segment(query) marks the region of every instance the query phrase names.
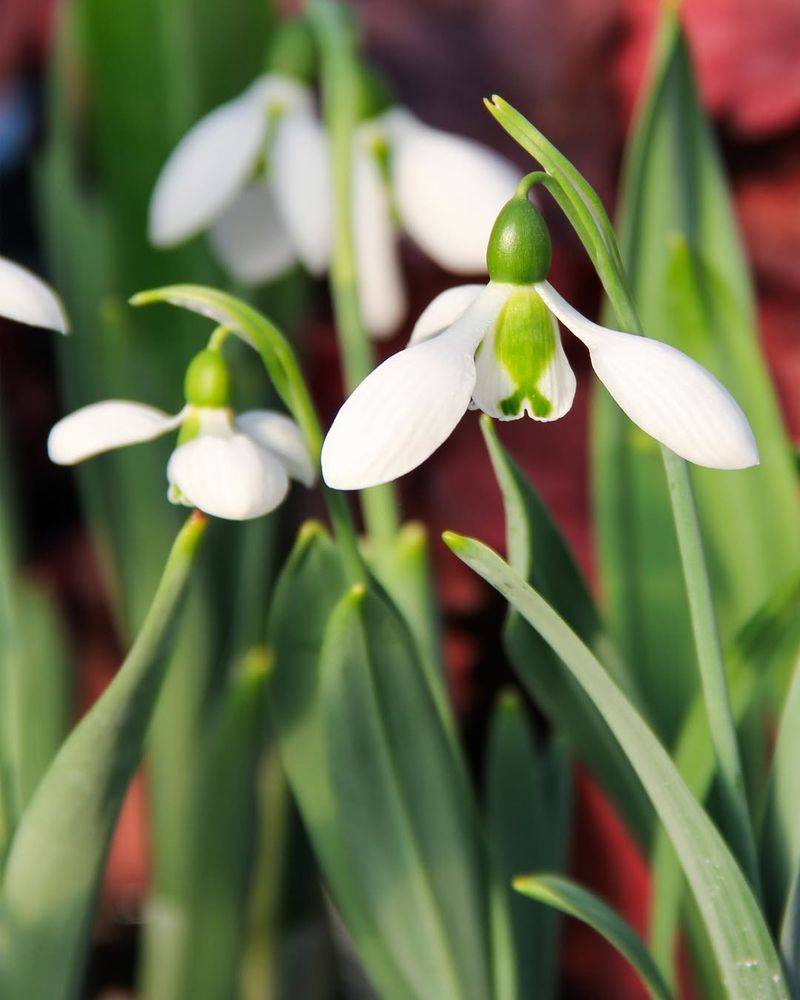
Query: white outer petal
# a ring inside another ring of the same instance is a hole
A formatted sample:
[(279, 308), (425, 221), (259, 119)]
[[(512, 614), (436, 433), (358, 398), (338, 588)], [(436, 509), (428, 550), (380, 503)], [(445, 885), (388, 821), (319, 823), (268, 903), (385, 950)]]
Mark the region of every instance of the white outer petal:
[(58, 296), (47, 284), (27, 269), (5, 258), (0, 257), (0, 315), (32, 326), (52, 329), (62, 333), (68, 333), (69, 325), (64, 308)]
[(512, 164), (482, 144), (426, 126), (406, 112), (395, 110), (388, 113), (385, 120), (391, 143), (391, 168), (396, 203), (404, 228), (423, 250), (439, 264), (453, 273), (485, 273), (487, 242), (497, 215), (507, 200), (513, 196), (521, 174)]
[(251, 89), (240, 96), (218, 107), (195, 124), (176, 146), (159, 175), (150, 203), (148, 229), (150, 241), (158, 246), (171, 246), (186, 239), (209, 226), (232, 201), (245, 184), (261, 152), (267, 131), (268, 119), (267, 111), (257, 92)]
[(700, 364), (676, 349), (659, 341), (604, 328), (586, 319), (565, 301), (547, 282), (535, 286), (551, 311), (588, 347), (595, 372), (627, 416), (646, 432), (686, 460), (711, 468), (740, 469), (759, 464), (758, 450), (748, 421), (738, 404), (724, 386)]
[(261, 516), (275, 509), (284, 499), (288, 490), (288, 476), (280, 460), (267, 452), (247, 435), (235, 432), (228, 435), (202, 433), (175, 450), (170, 457), (167, 474), (170, 485), (175, 485), (189, 502), (209, 515), (232, 520), (245, 520)]
[(388, 338), (395, 332), (406, 314), (407, 304), (404, 282), (399, 257), (397, 236), (392, 218), (388, 193), (373, 155), (357, 141), (354, 147), (353, 216), (353, 231), (360, 306), (363, 320), (369, 334), (376, 339)]
[(300, 110), (285, 116), (278, 122), (274, 139), (269, 152), (268, 175), (277, 210), (297, 255), (308, 271), (315, 275), (323, 274), (330, 261), (332, 240), (332, 186), (329, 142), (322, 126), (310, 110)]
[(341, 408), (324, 442), (321, 456), (323, 477), (329, 486), (339, 489), (361, 489), (391, 481), (418, 466), (440, 446), (453, 430), (467, 409), (475, 381), (474, 351), (508, 296), (508, 287), (490, 283), (471, 308), (449, 329), (440, 336), (400, 351), (381, 365), (362, 382)]
[(119, 400), (108, 400), (86, 406), (61, 419), (50, 431), (47, 444), (48, 454), (52, 461), (61, 465), (71, 465), (108, 450), (154, 439), (180, 426), (186, 416), (186, 409), (173, 417), (154, 407), (134, 402)]
[(242, 413), (236, 417), (235, 424), (238, 429), (253, 439), (265, 449), (275, 454), (283, 463), (290, 476), (310, 488), (316, 482), (316, 470), (313, 465), (302, 432), (296, 422), (286, 415), (275, 411), (263, 410), (255, 410)]
[(485, 286), (484, 284), (469, 284), (452, 287), (446, 290), (432, 300), (416, 321), (408, 345), (419, 343), (438, 335), (455, 322), (472, 304)]
[(209, 239), (213, 252), (225, 269), (237, 280), (246, 284), (256, 284), (272, 280), (287, 272), (295, 264), (296, 257), (289, 237), (276, 211), (274, 199), (267, 184), (258, 181), (248, 185), (223, 212), (209, 232)]

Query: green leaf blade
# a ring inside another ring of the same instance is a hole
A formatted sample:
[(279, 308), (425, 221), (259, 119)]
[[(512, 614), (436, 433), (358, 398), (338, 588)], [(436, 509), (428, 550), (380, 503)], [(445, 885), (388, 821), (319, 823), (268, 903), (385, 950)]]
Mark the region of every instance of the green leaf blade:
[(654, 1000), (670, 1000), (672, 995), (657, 966), (638, 934), (613, 910), (594, 894), (566, 878), (550, 874), (521, 875), (514, 879), (514, 888), (525, 896), (554, 908), (587, 924), (608, 941), (631, 965), (637, 972)]
[(746, 1000), (789, 997), (782, 968), (758, 904), (722, 838), (686, 786), (662, 745), (593, 655), (550, 606), (491, 550), (474, 540), (448, 533), (444, 539), (457, 555), (506, 597), (541, 634), (564, 662), (604, 716), (637, 773), (672, 840), (701, 911), (713, 945), (723, 982), (731, 998)]
[(452, 748), (404, 625), (381, 599), (357, 585), (341, 600), (328, 625), (323, 652), (323, 682), (326, 744), (337, 810), (356, 874), (378, 930), (406, 974), (415, 995), (431, 994), (452, 1000), (477, 1000), (490, 994), (487, 906), (474, 814), (462, 773), (453, 765)]
[(69, 1000), (77, 994), (95, 902), (105, 859), (122, 800), (142, 754), (144, 740), (166, 666), (162, 648), (184, 593), (197, 547), (205, 529), (206, 519), (193, 514), (177, 538), (145, 625), (117, 676), (63, 744), (39, 786), (16, 831), (8, 858), (0, 902), (0, 993), (29, 1000)]

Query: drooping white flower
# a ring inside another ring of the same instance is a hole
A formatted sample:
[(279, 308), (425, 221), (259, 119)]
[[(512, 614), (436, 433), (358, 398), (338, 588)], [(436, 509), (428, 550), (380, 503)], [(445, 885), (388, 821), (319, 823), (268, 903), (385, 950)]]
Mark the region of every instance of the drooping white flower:
[(52, 329), (62, 333), (68, 333), (69, 323), (63, 306), (58, 296), (46, 283), (25, 268), (5, 258), (0, 257), (0, 315), (18, 322), (37, 327)]
[(427, 126), (405, 109), (394, 107), (357, 128), (354, 161), (353, 226), (361, 308), (366, 328), (377, 339), (394, 333), (406, 314), (407, 304), (397, 245), (398, 229), (406, 232), (419, 247), (443, 268), (459, 274), (481, 274), (486, 272), (486, 246), (496, 215), (515, 190), (520, 174), (509, 162), (480, 143)]
[(167, 469), (170, 501), (196, 507), (209, 515), (232, 520), (244, 520), (262, 516), (277, 508), (288, 493), (289, 477), (311, 487), (316, 475), (297, 423), (283, 414), (268, 410), (248, 411), (237, 416), (226, 406), (186, 406), (175, 416), (139, 402), (109, 400), (85, 406), (64, 418), (53, 427), (48, 438), (48, 454), (55, 463), (70, 466), (107, 450), (151, 440), (182, 427), (193, 435), (172, 452)]
[(156, 246), (172, 246), (208, 229), (212, 247), (224, 266), (241, 281), (255, 283), (276, 278), (298, 260), (312, 273), (319, 274), (327, 267), (330, 255), (331, 231), (330, 171), (327, 138), (314, 112), (311, 94), (303, 84), (279, 73), (263, 74), (242, 94), (212, 111), (193, 126), (176, 147), (160, 174), (151, 199), (149, 215), (149, 237)]
[(501, 212), (491, 236), (488, 256), (491, 279), (487, 284), (455, 287), (438, 296), (420, 316), (407, 348), (388, 359), (363, 381), (338, 412), (322, 448), (322, 472), (327, 485), (340, 489), (363, 489), (393, 480), (418, 466), (445, 441), (471, 405), (503, 421), (527, 415), (542, 422), (557, 419), (571, 409), (576, 381), (562, 348), (557, 319), (588, 347), (594, 371), (623, 411), (643, 430), (685, 459), (710, 468), (739, 469), (758, 464), (758, 452), (748, 421), (734, 399), (710, 372), (686, 355), (667, 344), (599, 326), (583, 317), (544, 279), (550, 264), (549, 238), (544, 224), (527, 198), (514, 197)]

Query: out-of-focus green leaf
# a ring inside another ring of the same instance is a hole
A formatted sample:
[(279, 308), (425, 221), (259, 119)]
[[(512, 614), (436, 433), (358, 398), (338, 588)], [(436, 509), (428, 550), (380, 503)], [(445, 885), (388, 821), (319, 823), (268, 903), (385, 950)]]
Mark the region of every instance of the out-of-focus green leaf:
[[(750, 705), (759, 700), (759, 692), (771, 688), (781, 691), (786, 689), (791, 668), (795, 662), (800, 644), (800, 577), (787, 586), (782, 586), (745, 626), (728, 649), (727, 660), (732, 711), (737, 723), (741, 721)], [(666, 832), (658, 829), (652, 855), (653, 888), (650, 933), (652, 952), (669, 981), (674, 975), (673, 961), (676, 933), (685, 889), (679, 863)], [(672, 755), (675, 764), (684, 780), (699, 801), (705, 801), (711, 787), (716, 767), (702, 696), (698, 695), (686, 718)], [(762, 882), (766, 892), (770, 890), (769, 858), (762, 854)]]
[(177, 997), (214, 1000), (238, 995), (243, 934), (246, 918), (245, 901), (253, 851), (256, 789), (255, 784), (256, 770), (264, 738), (264, 695), (270, 664), (265, 649), (254, 647), (243, 659), (224, 692), (199, 751), (198, 766), (194, 774), (194, 839), (186, 845), (188, 874), (192, 882), (185, 915), (185, 937)]
[(320, 525), (311, 522), (303, 527), (276, 586), (268, 621), (268, 643), (276, 661), (268, 688), (268, 703), (272, 727), (287, 777), (321, 868), (347, 928), (356, 943), (367, 972), (380, 995), (405, 1000), (413, 1000), (414, 994), (382, 938), (375, 934), (372, 920), (350, 862), (348, 850), (336, 813), (323, 731), (320, 668), (323, 635), (331, 613), (346, 589), (346, 579), (335, 547)]
[(548, 874), (518, 876), (514, 881), (514, 888), (523, 895), (557, 909), (588, 924), (609, 942), (636, 970), (654, 1000), (670, 1000), (672, 994), (644, 943), (636, 932), (612, 909), (595, 895), (564, 877)]
[(117, 676), (69, 736), (43, 778), (13, 837), (0, 898), (0, 994), (30, 1000), (68, 1000), (78, 992), (104, 862), (123, 798), (140, 759), (146, 732), (165, 671), (164, 643), (175, 618), (206, 523), (205, 518), (192, 514), (175, 542), (145, 623)]
[[(698, 97), (689, 53), (674, 9), (665, 11), (653, 69), (629, 146), (621, 195), (621, 249), (628, 277), (646, 334), (676, 346), (710, 369), (736, 397), (750, 420), (761, 452), (761, 467), (733, 473), (695, 468), (693, 479), (723, 640), (727, 642), (799, 565), (800, 521), (791, 455), (758, 343), (750, 282), (715, 144)], [(594, 482), (602, 582), (614, 631), (629, 662), (636, 665), (648, 706), (662, 734), (671, 740), (697, 688), (695, 661), (670, 505), (658, 446), (629, 423), (603, 390), (596, 394), (593, 422)]]
[(374, 927), (405, 975), (415, 996), (484, 1000), (491, 993), (487, 896), (475, 814), (462, 771), (454, 766), (450, 742), (432, 698), (409, 633), (395, 611), (361, 585), (354, 586), (337, 605), (326, 628), (322, 654), (323, 731), (336, 812), (353, 871)]
[(14, 709), (20, 716), (15, 720), (20, 748), (19, 752), (21, 805), (24, 810), (40, 780), (51, 763), (67, 732), (70, 718), (72, 686), (72, 665), (61, 622), (51, 601), (41, 588), (24, 583), (19, 589), (16, 605), (20, 665), (19, 678), (20, 688)]
[(428, 553), (428, 539), (425, 527), (420, 522), (410, 522), (403, 525), (390, 547), (383, 547), (378, 558), (371, 558), (371, 552), (366, 553), (372, 569), (381, 585), (385, 588), (407, 622), (417, 643), (421, 659), (434, 691), (446, 702), (441, 649), (440, 625), (437, 616)]
[(527, 904), (511, 891), (511, 879), (521, 871), (533, 868), (562, 869), (567, 862), (566, 853), (569, 840), (569, 765), (564, 753), (553, 743), (546, 754), (538, 754), (533, 745), (520, 698), (514, 691), (501, 694), (495, 707), (490, 726), (486, 770), (486, 813), (491, 854), (510, 909), (516, 962), (517, 996), (522, 1000), (534, 996), (539, 1000), (555, 997), (559, 962), (558, 921), (553, 913)]
[[(502, 446), (490, 420), (483, 417), (481, 426), (503, 499), (509, 560), (516, 570), (538, 588), (596, 654), (611, 674), (629, 694), (633, 687), (607, 633), (585, 583), (567, 545), (534, 488)], [(505, 644), (518, 676), (578, 755), (597, 776), (644, 844), (652, 823), (652, 812), (639, 782), (611, 732), (594, 705), (534, 629), (511, 607), (504, 631)]]
[(662, 745), (595, 656), (548, 603), (492, 551), (479, 542), (449, 533), (444, 538), (454, 552), (509, 600), (552, 647), (598, 707), (636, 771), (672, 841), (705, 922), (729, 1000), (750, 1000), (754, 997), (787, 999), (788, 993), (781, 966), (760, 908), (730, 851), (680, 775)]
[(772, 921), (777, 925), (783, 919), (800, 867), (800, 640), (795, 646), (795, 671), (782, 714), (770, 772), (760, 837), (760, 849), (764, 884), (765, 906)]

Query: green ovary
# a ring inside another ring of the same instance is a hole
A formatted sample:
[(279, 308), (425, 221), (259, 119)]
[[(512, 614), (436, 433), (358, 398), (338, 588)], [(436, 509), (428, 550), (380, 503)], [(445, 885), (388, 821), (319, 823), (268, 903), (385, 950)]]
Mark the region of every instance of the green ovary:
[(545, 418), (552, 412), (553, 404), (538, 388), (538, 384), (554, 357), (556, 349), (556, 337), (550, 315), (544, 303), (532, 288), (514, 292), (505, 303), (496, 323), (494, 341), (495, 356), (515, 387), (514, 392), (499, 402), (498, 407), (505, 416), (518, 416), (527, 401), (535, 417)]

